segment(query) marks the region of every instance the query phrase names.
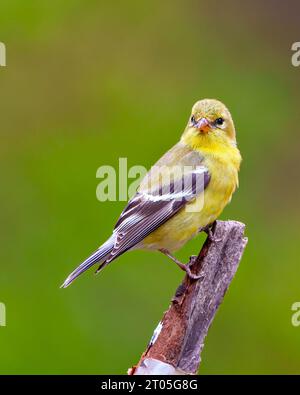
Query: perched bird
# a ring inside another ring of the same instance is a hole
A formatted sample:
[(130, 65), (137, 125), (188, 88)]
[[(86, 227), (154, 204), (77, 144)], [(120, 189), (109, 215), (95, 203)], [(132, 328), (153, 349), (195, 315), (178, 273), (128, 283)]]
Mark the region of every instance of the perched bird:
[(183, 264), (171, 254), (180, 248), (200, 231), (209, 232), (211, 226), (231, 199), (233, 193), (238, 185), (238, 173), (241, 160), (241, 156), (236, 144), (236, 136), (233, 121), (230, 113), (222, 102), (212, 99), (204, 99), (195, 103), (186, 127), (179, 142), (165, 154), (150, 170), (141, 183), (135, 195), (129, 202), (121, 214), (109, 239), (69, 275), (61, 287), (66, 287), (82, 273), (96, 263), (100, 263), (98, 272), (126, 251), (136, 249), (155, 250), (160, 251), (170, 258), (193, 279), (198, 277), (190, 271), (189, 264)]

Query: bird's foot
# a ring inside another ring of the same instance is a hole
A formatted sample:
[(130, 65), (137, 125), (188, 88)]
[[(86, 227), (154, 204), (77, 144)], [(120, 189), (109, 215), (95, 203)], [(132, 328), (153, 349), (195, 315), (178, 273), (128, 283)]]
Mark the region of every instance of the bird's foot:
[(216, 243), (222, 241), (222, 239), (220, 238), (216, 238), (213, 232), (213, 227), (214, 229), (215, 221), (214, 223), (205, 227), (200, 230), (204, 231), (207, 235), (209, 240)]
[(194, 265), (196, 263), (197, 257), (196, 255), (192, 255), (191, 257), (190, 255), (189, 262), (185, 265), (189, 267), (190, 267)]
[(203, 279), (203, 276), (201, 275), (197, 275), (191, 272), (189, 265), (189, 263), (183, 266), (185, 266), (185, 269), (184, 269), (188, 277), (193, 280), (198, 280)]
[(195, 264), (197, 260), (197, 256), (193, 255), (194, 256), (190, 256), (189, 261), (185, 266), (187, 269), (186, 274), (192, 279), (197, 280), (202, 279), (205, 277), (202, 275), (197, 275), (191, 272), (190, 268)]
[(185, 271), (188, 277), (193, 280), (198, 280), (202, 278), (203, 278), (203, 276), (197, 275), (191, 272), (190, 268), (195, 262), (195, 258), (197, 257), (192, 256), (187, 264), (182, 263), (167, 250), (163, 249), (160, 249), (160, 252), (167, 256), (180, 267), (181, 270)]

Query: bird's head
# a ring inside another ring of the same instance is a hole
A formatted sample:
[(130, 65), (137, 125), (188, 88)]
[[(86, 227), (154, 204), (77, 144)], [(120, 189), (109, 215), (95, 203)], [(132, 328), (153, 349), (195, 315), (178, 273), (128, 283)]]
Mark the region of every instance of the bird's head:
[(212, 99), (205, 99), (196, 102), (192, 108), (192, 111), (182, 138), (185, 142), (193, 146), (199, 147), (216, 143), (221, 144), (228, 144), (235, 145), (236, 143), (235, 130), (232, 118), (230, 112), (222, 102)]

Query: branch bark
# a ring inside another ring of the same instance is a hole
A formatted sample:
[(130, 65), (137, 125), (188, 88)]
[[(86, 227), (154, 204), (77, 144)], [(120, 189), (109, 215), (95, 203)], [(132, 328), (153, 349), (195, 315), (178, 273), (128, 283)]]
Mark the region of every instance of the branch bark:
[(212, 237), (207, 238), (198, 256), (190, 258), (194, 260), (191, 271), (202, 276), (200, 280), (191, 280), (187, 275), (177, 289), (170, 306), (156, 329), (148, 346), (137, 365), (129, 370), (127, 374), (137, 374), (141, 375), (154, 374), (196, 374), (198, 370), (201, 360), (200, 354), (204, 346), (204, 340), (218, 308), (235, 274), (247, 242), (244, 233), (245, 225), (235, 221), (217, 221), (212, 230)]

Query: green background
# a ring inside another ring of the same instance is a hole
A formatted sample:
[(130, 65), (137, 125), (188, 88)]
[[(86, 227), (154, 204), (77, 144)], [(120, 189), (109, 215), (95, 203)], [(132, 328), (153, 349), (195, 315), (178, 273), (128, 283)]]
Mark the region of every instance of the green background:
[[(291, 65), (291, 43), (300, 41), (299, 22), (299, 5), (294, 1), (254, 1), (250, 3), (235, 1), (94, 1), (72, 0), (58, 1), (10, 0), (0, 4), (0, 40), (7, 46), (7, 67), (0, 67), (0, 120), (1, 198), (0, 301), (7, 305), (7, 327), (0, 327), (0, 373), (93, 373), (125, 373), (130, 366), (137, 362), (183, 275), (172, 263), (158, 253), (130, 252), (121, 257), (96, 278), (91, 270), (66, 290), (58, 288), (70, 271), (108, 236), (125, 202), (99, 202), (96, 198), (96, 169), (102, 165), (117, 166), (119, 157), (128, 157), (128, 166), (143, 165), (148, 168), (179, 139), (193, 103), (200, 98), (211, 97), (225, 101), (232, 113), (243, 158), (239, 189), (221, 217), (246, 222), (249, 242), (237, 274), (209, 332), (203, 353), (200, 373), (300, 373), (300, 328), (291, 325), (291, 305), (300, 299), (299, 236), (299, 136), (300, 69)], [(182, 260), (199, 250), (204, 237), (200, 236), (188, 244), (178, 255)]]

